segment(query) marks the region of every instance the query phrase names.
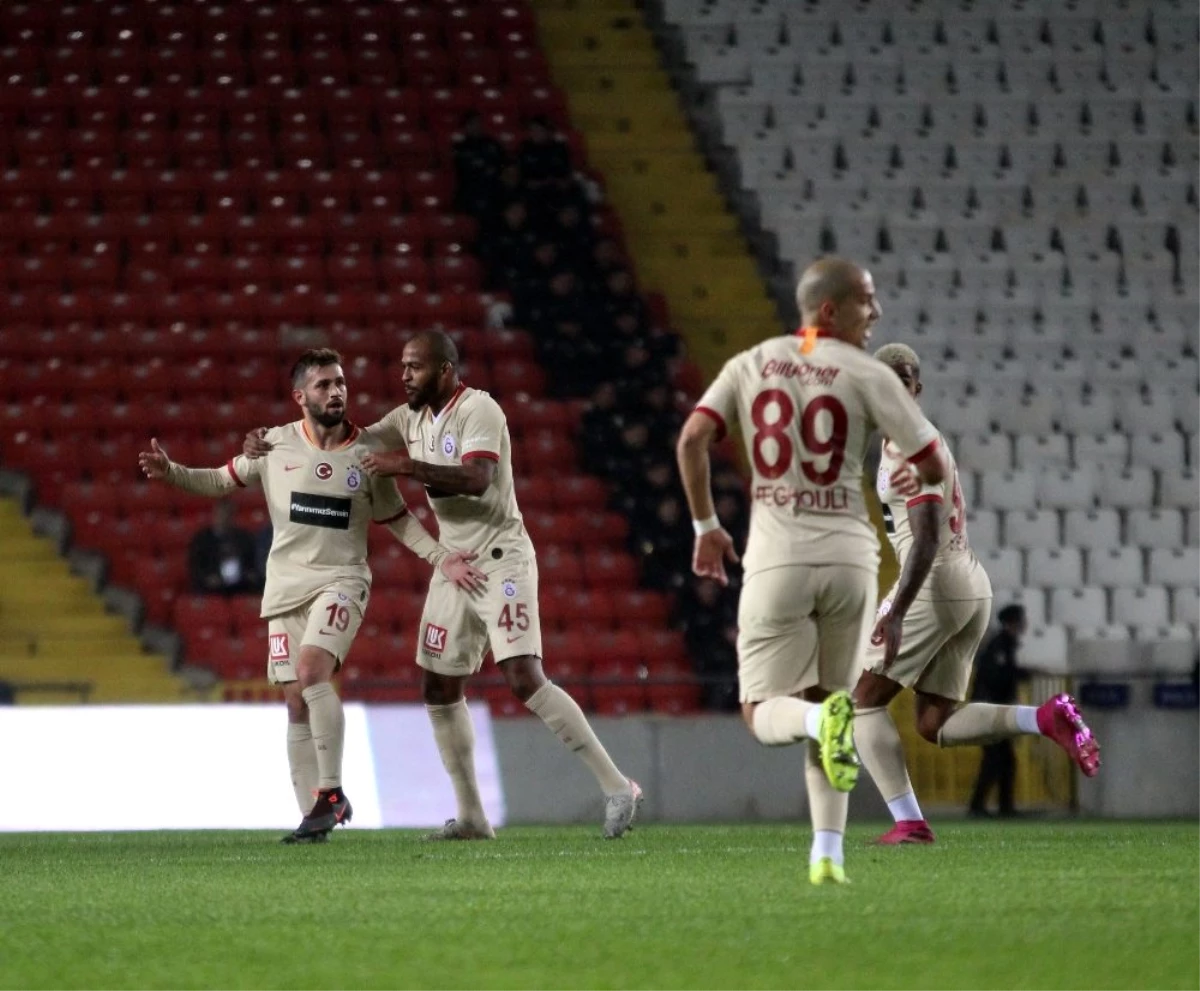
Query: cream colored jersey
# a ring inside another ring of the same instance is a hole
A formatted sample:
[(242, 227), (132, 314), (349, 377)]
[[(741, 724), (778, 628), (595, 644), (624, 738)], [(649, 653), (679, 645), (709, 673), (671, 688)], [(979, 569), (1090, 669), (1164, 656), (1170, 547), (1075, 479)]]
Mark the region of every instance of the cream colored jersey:
[(389, 523), (405, 515), (406, 506), (391, 479), (372, 479), (359, 466), (365, 452), (360, 429), (354, 426), (346, 442), (334, 450), (323, 450), (310, 439), (304, 420), (268, 430), (265, 440), (274, 446), (267, 456), (252, 460), (240, 454), (220, 469), (200, 469), (171, 464), (168, 482), (198, 494), (214, 495), (255, 484), (261, 485), (266, 498), (273, 531), (261, 615), (267, 618), (289, 612), (332, 585), (359, 587), (358, 604), (364, 608), (372, 580), (366, 557), (369, 523)]
[(436, 465), (459, 466), (473, 458), (487, 458), (497, 463), (493, 482), (481, 496), (454, 495), (426, 485), (426, 496), (439, 525), (439, 543), (452, 550), (471, 551), (480, 555), (474, 564), (487, 573), (501, 566), (501, 559), (516, 554), (533, 555), (534, 551), (515, 498), (510, 437), (503, 409), (488, 393), (461, 385), (445, 407), (436, 415), (427, 407), (415, 412), (406, 404), (389, 412), (383, 419), (364, 429), (364, 441), (375, 450), (392, 450), (406, 447), (412, 459)]
[(965, 507), (955, 461), (943, 437), (938, 435), (948, 472), (942, 484), (923, 486), (918, 494), (908, 498), (891, 491), (889, 484), (890, 477), (903, 461), (899, 450), (887, 439), (883, 443), (876, 483), (876, 490), (883, 508), (885, 527), (902, 569), (914, 541), (907, 508), (923, 502), (934, 501), (939, 504), (938, 548), (930, 573), (916, 597), (938, 601), (987, 598), (992, 596), (991, 581), (969, 545)]
[(915, 463), (937, 449), (937, 431), (925, 418), (891, 369), (856, 347), (828, 337), (801, 337), (797, 335), (770, 339), (730, 359), (695, 408), (715, 418), (722, 434), (734, 419), (739, 423), (753, 471), (750, 530), (744, 561), (747, 575), (768, 568), (799, 564), (856, 564), (877, 571), (879, 556), (877, 536), (869, 518), (862, 490), (863, 463), (870, 435), (877, 427), (895, 439), (900, 450)]

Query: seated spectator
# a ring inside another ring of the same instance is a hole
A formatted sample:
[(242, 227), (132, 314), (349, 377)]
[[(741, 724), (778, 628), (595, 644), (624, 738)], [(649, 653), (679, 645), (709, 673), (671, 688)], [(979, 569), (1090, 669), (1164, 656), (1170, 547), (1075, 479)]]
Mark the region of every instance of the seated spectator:
[(248, 531), (236, 526), (233, 521), (234, 507), (230, 500), (224, 499), (214, 503), (212, 523), (195, 534), (189, 546), (188, 558), (191, 587), (194, 593), (229, 595), (262, 591), (263, 575), (257, 568), (255, 537)]
[(689, 531), (687, 510), (682, 499), (672, 494), (661, 499), (655, 509), (653, 525), (635, 534), (637, 553), (641, 563), (641, 575), (643, 584), (666, 591), (682, 585), (684, 570), (679, 563), (688, 561), (692, 548), (692, 535)]
[(532, 190), (551, 185), (561, 186), (571, 180), (571, 167), (569, 150), (565, 141), (553, 132), (546, 117), (536, 116), (527, 121), (527, 136), (521, 143), (517, 159), (526, 185)]
[(456, 202), (460, 210), (475, 215), (484, 213), (495, 199), (500, 174), (510, 160), (502, 144), (484, 131), (483, 120), (478, 112), (470, 111), (463, 117), (460, 133), (454, 137), (453, 154), (456, 179)]
[(708, 708), (732, 710), (738, 708), (736, 640), (737, 632), (736, 598), (730, 596), (716, 583), (710, 580), (691, 577), (680, 592), (678, 617), (684, 627), (686, 643), (697, 672), (702, 677), (704, 705)]

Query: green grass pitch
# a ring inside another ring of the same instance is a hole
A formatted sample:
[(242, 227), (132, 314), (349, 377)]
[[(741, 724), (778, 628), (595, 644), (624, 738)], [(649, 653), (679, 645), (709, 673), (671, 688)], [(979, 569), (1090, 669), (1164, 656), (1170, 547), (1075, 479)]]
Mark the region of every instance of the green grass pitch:
[(0, 986), (27, 988), (436, 988), (766, 988), (916, 987), (931, 988), (1195, 988), (1200, 986), (1200, 849), (1197, 824), (1018, 822), (938, 824), (939, 843), (931, 848), (872, 848), (876, 825), (853, 825), (847, 840), (849, 886), (814, 888), (807, 883), (808, 830), (804, 825), (642, 826), (620, 842), (604, 842), (595, 828), (507, 828), (494, 843), (427, 843), (408, 831), (340, 831), (323, 847), (282, 847), (271, 833), (249, 832), (0, 835)]

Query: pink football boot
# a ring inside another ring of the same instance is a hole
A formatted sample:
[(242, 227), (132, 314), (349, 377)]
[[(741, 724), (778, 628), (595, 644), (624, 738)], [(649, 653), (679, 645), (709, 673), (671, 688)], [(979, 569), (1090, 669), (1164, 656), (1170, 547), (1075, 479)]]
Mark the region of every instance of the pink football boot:
[(1073, 697), (1064, 693), (1051, 698), (1037, 708), (1037, 722), (1040, 732), (1063, 748), (1086, 776), (1092, 777), (1097, 774), (1100, 764), (1099, 746), (1091, 731), (1084, 721)]
[(926, 845), (935, 843), (935, 836), (927, 821), (923, 820), (901, 820), (896, 823), (891, 830), (879, 837), (875, 842), (880, 845), (921, 844)]

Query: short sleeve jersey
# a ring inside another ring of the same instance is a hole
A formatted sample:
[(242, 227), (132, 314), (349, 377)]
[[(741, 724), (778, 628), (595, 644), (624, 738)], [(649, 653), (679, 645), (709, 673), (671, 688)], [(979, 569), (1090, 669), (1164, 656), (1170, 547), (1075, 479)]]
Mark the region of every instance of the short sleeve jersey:
[(406, 404), (391, 411), (382, 420), (364, 429), (364, 441), (375, 450), (406, 448), (411, 459), (436, 465), (459, 466), (475, 458), (487, 458), (497, 463), (493, 482), (481, 496), (455, 495), (426, 485), (426, 496), (439, 525), (439, 542), (448, 549), (475, 552), (480, 558), (474, 563), (486, 572), (496, 561), (514, 552), (533, 556), (533, 548), (516, 501), (513, 478), (511, 442), (505, 415), (497, 402), (486, 392), (461, 385), (447, 404), (436, 416), (428, 407), (415, 412)]
[(876, 483), (876, 490), (883, 508), (885, 527), (902, 569), (913, 542), (913, 535), (908, 515), (908, 508), (931, 500), (939, 504), (938, 548), (930, 573), (916, 598), (939, 601), (985, 598), (992, 596), (991, 581), (969, 545), (965, 507), (955, 461), (943, 437), (939, 434), (943, 457), (949, 469), (943, 483), (923, 486), (918, 494), (907, 498), (891, 490), (889, 480), (904, 460), (891, 441), (884, 440)]
[(269, 430), (265, 439), (274, 446), (267, 456), (253, 460), (239, 454), (225, 467), (238, 485), (262, 484), (273, 529), (262, 607), (263, 618), (291, 611), (331, 584), (361, 584), (364, 603), (372, 581), (367, 559), (368, 524), (388, 522), (403, 515), (407, 507), (391, 479), (372, 479), (359, 467), (365, 452), (360, 429), (354, 426), (346, 442), (334, 450), (323, 450), (311, 441), (303, 420)]
[(855, 564), (876, 571), (880, 547), (861, 492), (863, 467), (869, 436), (878, 427), (894, 438), (899, 450), (915, 463), (937, 448), (937, 434), (891, 370), (859, 348), (829, 337), (795, 335), (770, 339), (730, 359), (695, 408), (715, 419), (722, 434), (735, 419), (739, 424), (752, 469), (750, 530), (744, 561), (746, 573), (793, 564)]

